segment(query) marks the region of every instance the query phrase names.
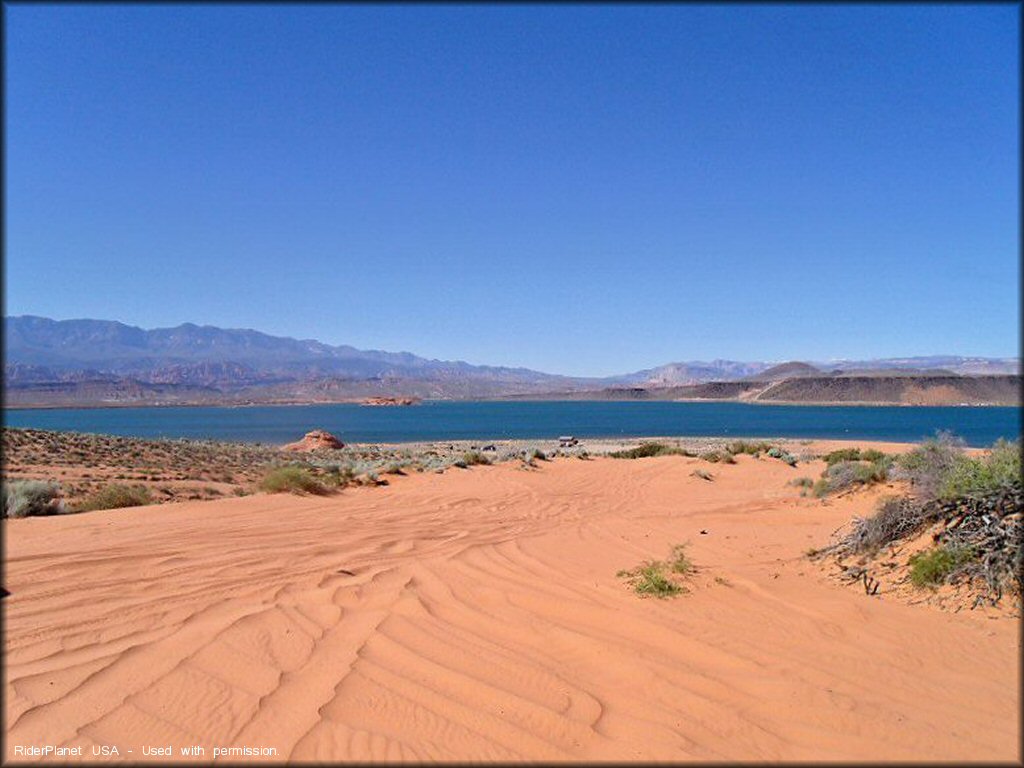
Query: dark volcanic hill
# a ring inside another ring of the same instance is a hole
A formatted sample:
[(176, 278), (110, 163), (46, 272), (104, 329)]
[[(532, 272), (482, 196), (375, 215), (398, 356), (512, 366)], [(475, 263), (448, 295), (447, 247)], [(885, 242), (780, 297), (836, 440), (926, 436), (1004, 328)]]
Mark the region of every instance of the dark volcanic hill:
[(760, 402), (829, 403), (895, 403), (907, 405), (956, 405), (960, 404), (1019, 405), (1021, 401), (1021, 377), (1012, 375), (993, 375), (971, 376), (946, 375), (894, 376), (873, 375), (869, 376), (795, 377), (771, 385), (755, 397)]

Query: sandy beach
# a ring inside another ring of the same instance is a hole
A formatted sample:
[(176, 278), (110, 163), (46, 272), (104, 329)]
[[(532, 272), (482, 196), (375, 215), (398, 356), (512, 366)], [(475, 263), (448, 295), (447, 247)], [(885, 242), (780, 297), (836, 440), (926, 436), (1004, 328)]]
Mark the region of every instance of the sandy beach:
[[(385, 488), (350, 487), (328, 498), (265, 494), (3, 522), (6, 544), (5, 761), (41, 759), (15, 756), (17, 745), (80, 747), (86, 761), (95, 747), (116, 745), (120, 759), (210, 762), (216, 748), (248, 748), (258, 753), (231, 761), (402, 760), (556, 761), (1019, 760), (1019, 621), (983, 611), (946, 612), (885, 592), (872, 597), (835, 579), (804, 555), (856, 515), (869, 514), (884, 486), (824, 501), (803, 497), (789, 482), (799, 474), (819, 475), (823, 462), (786, 463), (741, 455), (729, 466), (675, 455), (635, 460), (560, 458), (527, 469), (516, 462), (394, 477)], [(686, 594), (670, 599), (640, 598), (616, 575), (683, 543), (695, 566)], [(701, 465), (714, 473), (712, 483), (691, 474)], [(198, 745), (205, 754), (182, 758), (180, 750)]]

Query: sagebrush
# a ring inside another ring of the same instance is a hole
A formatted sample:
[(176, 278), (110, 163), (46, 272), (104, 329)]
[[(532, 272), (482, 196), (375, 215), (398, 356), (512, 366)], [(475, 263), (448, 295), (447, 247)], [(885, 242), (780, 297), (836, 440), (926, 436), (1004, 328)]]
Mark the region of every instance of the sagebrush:
[(4, 517), (19, 518), (60, 514), (66, 511), (61, 495), (61, 487), (57, 482), (30, 480), (12, 480), (3, 482), (4, 494)]

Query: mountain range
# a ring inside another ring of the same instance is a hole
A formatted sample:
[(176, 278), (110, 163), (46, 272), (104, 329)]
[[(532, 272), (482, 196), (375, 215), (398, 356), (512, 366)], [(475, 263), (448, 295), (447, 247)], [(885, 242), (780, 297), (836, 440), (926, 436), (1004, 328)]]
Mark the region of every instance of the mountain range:
[(440, 398), (494, 397), (559, 392), (576, 393), (623, 387), (654, 389), (730, 381), (768, 381), (811, 376), (983, 376), (1019, 374), (1020, 360), (1013, 358), (943, 356), (815, 362), (748, 362), (724, 360), (678, 362), (610, 377), (572, 377), (526, 369), (429, 359), (406, 352), (388, 352), (275, 336), (248, 329), (225, 329), (186, 323), (172, 328), (144, 329), (109, 320), (60, 320), (28, 315), (4, 318), (4, 381), (6, 405), (189, 402), (331, 402), (383, 395)]

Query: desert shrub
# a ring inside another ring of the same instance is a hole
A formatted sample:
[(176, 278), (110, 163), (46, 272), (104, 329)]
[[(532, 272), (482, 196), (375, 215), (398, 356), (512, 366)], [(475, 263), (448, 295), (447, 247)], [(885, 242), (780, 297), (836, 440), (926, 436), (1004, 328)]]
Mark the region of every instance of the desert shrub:
[(924, 443), (896, 460), (893, 475), (910, 481), (913, 493), (924, 501), (935, 499), (953, 499), (984, 494), (1011, 486), (1021, 486), (1021, 441), (997, 441), (986, 454), (979, 456), (967, 456), (963, 449), (963, 442), (948, 433), (940, 433), (938, 437)]
[(838, 451), (834, 451), (828, 454), (825, 454), (822, 458), (829, 467), (840, 462), (854, 462), (860, 460), (860, 449), (841, 449)]
[(287, 492), (297, 494), (325, 495), (329, 492), (327, 487), (316, 478), (307, 468), (299, 466), (287, 466), (273, 469), (264, 476), (260, 483), (260, 489), (269, 493), (280, 493)]
[(677, 447), (671, 446), (658, 442), (645, 442), (640, 445), (631, 449), (627, 449), (611, 452), (607, 455), (613, 458), (624, 459), (635, 459), (666, 455), (692, 455), (687, 452)]
[(477, 465), (487, 465), (491, 464), (491, 460), (486, 456), (479, 452), (475, 451), (470, 451), (463, 454), (462, 459), (462, 465), (465, 467)]
[(86, 498), (78, 507), (78, 511), (91, 511), (149, 505), (152, 501), (149, 491), (143, 486), (131, 486), (120, 484), (110, 484), (98, 490)]
[(733, 455), (740, 454), (757, 455), (769, 451), (773, 446), (769, 443), (764, 441), (752, 442), (741, 440), (728, 443), (726, 450)]
[(765, 453), (770, 457), (779, 459), (791, 466), (795, 467), (797, 464), (797, 458), (788, 452), (776, 446), (772, 446)]
[(689, 474), (691, 475), (707, 481), (713, 481), (713, 475), (709, 472), (705, 470), (699, 468), (694, 470)]
[(953, 499), (967, 496), (982, 495), (1015, 485), (1021, 485), (1021, 464), (1020, 443), (1000, 440), (993, 446), (987, 455), (976, 457), (961, 455), (955, 459), (945, 475), (939, 482), (938, 497), (946, 499)]
[(831, 466), (839, 462), (857, 461), (861, 459), (861, 451), (857, 448), (844, 448), (826, 454), (823, 458), (827, 465)]
[(790, 484), (800, 489), (800, 495), (803, 497), (807, 496), (809, 493), (813, 493), (815, 488), (815, 481), (809, 477), (800, 477), (790, 482)]
[(820, 497), (852, 488), (859, 485), (869, 485), (887, 481), (892, 461), (890, 457), (883, 455), (874, 462), (842, 459), (830, 464), (826, 469), (821, 478), (813, 487), (815, 494)]
[(693, 564), (685, 553), (686, 544), (678, 544), (673, 547), (670, 554), (668, 565), (671, 571), (678, 574), (689, 574), (693, 569)]
[(377, 473), (372, 471), (368, 471), (363, 475), (357, 478), (356, 482), (357, 482), (361, 485), (375, 487), (389, 484), (387, 480), (379, 477)]
[(940, 432), (936, 437), (925, 441), (918, 447), (898, 457), (893, 468), (893, 477), (909, 480), (914, 494), (925, 500), (936, 498), (942, 490), (944, 482), (964, 455), (964, 442), (948, 432)]
[(633, 569), (618, 571), (617, 576), (626, 580), (636, 593), (642, 596), (652, 596), (664, 598), (687, 592), (687, 588), (672, 580), (671, 576), (678, 578), (692, 574), (694, 566), (685, 553), (686, 544), (679, 544), (672, 547), (668, 561), (648, 561)]
[(541, 450), (534, 448), (528, 455), (529, 458), (534, 460), (547, 461), (548, 459), (547, 455)]
[(846, 538), (846, 544), (853, 552), (870, 552), (913, 533), (926, 522), (924, 510), (910, 499), (903, 497), (887, 497), (880, 502), (876, 512), (873, 516), (855, 521), (852, 531)]
[(830, 490), (834, 492), (844, 490), (853, 486), (868, 484), (885, 478), (885, 470), (866, 462), (856, 461), (841, 461), (832, 465), (826, 470), (825, 477), (829, 481)]
[(917, 587), (936, 586), (944, 582), (960, 568), (973, 560), (977, 554), (969, 547), (941, 546), (928, 551), (917, 553), (909, 558), (910, 572), (910, 578), (913, 585)]
[(56, 482), (29, 480), (11, 480), (4, 482), (4, 503), (3, 516), (9, 518), (22, 518), (32, 516), (45, 516), (64, 513), (65, 509), (63, 501), (59, 498), (61, 493), (60, 485)]
[(384, 474), (399, 475), (405, 475), (406, 473), (402, 465), (398, 463), (391, 463), (383, 469)]
[(323, 477), (323, 482), (329, 487), (335, 488), (342, 487), (350, 484), (354, 481), (356, 474), (352, 466), (347, 465), (329, 465), (325, 470)]
[(626, 579), (635, 592), (642, 596), (654, 596), (660, 598), (664, 598), (676, 595), (683, 591), (682, 587), (668, 579), (664, 572), (664, 564), (657, 561), (651, 561), (628, 571), (619, 571), (618, 576)]
[(718, 463), (735, 464), (736, 462), (734, 456), (728, 450), (713, 450), (706, 452), (700, 456), (701, 459), (712, 463)]
[(1022, 445), (1020, 439), (1010, 441), (999, 439), (991, 448), (987, 457), (987, 461), (998, 485), (1020, 485), (1022, 481)]

